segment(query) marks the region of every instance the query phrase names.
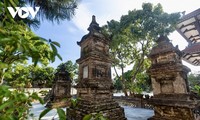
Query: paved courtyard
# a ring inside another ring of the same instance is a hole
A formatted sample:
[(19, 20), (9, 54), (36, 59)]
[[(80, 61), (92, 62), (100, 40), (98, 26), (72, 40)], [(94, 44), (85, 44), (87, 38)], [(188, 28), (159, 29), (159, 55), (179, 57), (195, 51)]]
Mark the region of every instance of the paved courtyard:
[[(140, 108), (135, 108), (128, 106), (121, 106), (124, 108), (126, 117), (129, 120), (148, 120), (146, 119), (152, 116), (153, 116), (154, 112), (153, 114), (153, 110), (144, 109)], [(29, 120), (38, 120), (38, 118), (40, 114), (45, 108), (44, 106), (38, 103), (34, 103), (33, 106), (33, 108), (31, 108), (31, 113), (35, 114), (34, 115), (34, 116), (29, 118)], [(56, 114), (56, 110), (51, 110), (53, 111), (50, 111), (47, 115), (42, 118), (42, 120), (58, 120), (58, 115)]]

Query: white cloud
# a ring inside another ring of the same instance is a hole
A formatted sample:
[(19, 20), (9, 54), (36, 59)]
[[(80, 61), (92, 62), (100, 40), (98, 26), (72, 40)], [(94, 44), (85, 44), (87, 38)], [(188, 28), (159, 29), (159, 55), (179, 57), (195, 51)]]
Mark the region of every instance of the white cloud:
[(119, 20), (122, 14), (127, 14), (128, 10), (129, 10), (134, 7), (131, 6), (134, 5), (134, 1), (126, 0), (125, 1), (125, 2), (121, 0), (96, 0), (94, 1), (86, 2), (82, 2), (78, 5), (78, 9), (76, 10), (76, 14), (72, 21), (74, 21), (73, 22), (77, 28), (81, 30), (82, 32), (86, 33), (88, 32), (87, 29), (88, 28), (91, 21), (92, 15), (95, 15), (98, 23), (100, 24), (100, 26), (104, 25), (109, 21), (112, 19)]
[(73, 20), (74, 23), (78, 28), (79, 29), (85, 33), (89, 32), (87, 30), (87, 29), (91, 21), (91, 19), (92, 15), (96, 15), (97, 21), (100, 25), (100, 26), (104, 25), (109, 21), (112, 19), (116, 20), (120, 20), (120, 17), (123, 15), (127, 14), (129, 10), (140, 9), (142, 8), (142, 4), (145, 3), (149, 2), (154, 4), (155, 5), (159, 3), (163, 6), (164, 11), (170, 13), (175, 12), (179, 12), (186, 11), (186, 13), (193, 11), (199, 8), (200, 4), (200, 2), (198, 2), (198, 0), (193, 1), (193, 2), (186, 0), (181, 1), (181, 4), (177, 4), (177, 1), (171, 0), (125, 0), (87, 0), (87, 3), (86, 1), (82, 1), (78, 6), (78, 9), (76, 10), (76, 14)]
[[(73, 22), (77, 28), (83, 32), (84, 32), (84, 34), (88, 33), (87, 28), (88, 28), (91, 21), (92, 15), (95, 15), (97, 21), (100, 25), (101, 26), (106, 24), (106, 22), (111, 20), (112, 19), (117, 20), (119, 21), (121, 16), (127, 14), (129, 10), (140, 9), (142, 8), (142, 4), (144, 3), (148, 3), (149, 2), (154, 4), (155, 5), (159, 3), (163, 6), (163, 10), (168, 13), (186, 11), (186, 14), (195, 10), (199, 8), (200, 4), (199, 0), (195, 0), (191, 1), (187, 0), (178, 1), (178, 2), (174, 0), (87, 0), (80, 3), (77, 10), (76, 9), (76, 14), (73, 20)], [(187, 44), (187, 43), (177, 32), (173, 32), (169, 37), (172, 41), (174, 45), (179, 45), (179, 49), (184, 49)]]
[(83, 3), (79, 5), (77, 11), (76, 9), (76, 14), (72, 21), (74, 21), (72, 22), (76, 25), (75, 26), (79, 28), (82, 32), (87, 33), (87, 29), (91, 21), (92, 17), (92, 13), (88, 8), (89, 4), (87, 3)]
[(76, 33), (77, 31), (77, 29), (73, 27), (67, 27), (67, 30), (71, 33)]

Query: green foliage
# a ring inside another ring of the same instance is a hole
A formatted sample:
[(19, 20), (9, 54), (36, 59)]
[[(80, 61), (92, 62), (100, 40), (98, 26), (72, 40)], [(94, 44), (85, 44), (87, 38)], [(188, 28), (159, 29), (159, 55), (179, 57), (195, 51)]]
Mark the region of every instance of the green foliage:
[(64, 110), (60, 108), (57, 108), (57, 112), (60, 120), (66, 120), (66, 115)]
[[(0, 6), (0, 21), (6, 21), (7, 18), (11, 19), (17, 21), (23, 21), (25, 24), (34, 28), (38, 28), (40, 24), (40, 21), (45, 19), (50, 21), (59, 23), (64, 20), (69, 20), (73, 17), (75, 13), (75, 8), (76, 10), (79, 1), (77, 0), (60, 0), (59, 2), (55, 1), (50, 1), (46, 0), (42, 1), (34, 0), (2, 0)], [(21, 7), (29, 5), (28, 6), (36, 7), (40, 7), (40, 9), (37, 14), (35, 18), (36, 19), (31, 19), (30, 17), (25, 19), (21, 19), (17, 14), (14, 19), (12, 19), (12, 18), (6, 7), (8, 6), (10, 7), (14, 7), (18, 6)], [(52, 10), (53, 8), (53, 12)], [(6, 16), (6, 20), (5, 18)]]
[(4, 76), (5, 73), (6, 75), (6, 71), (11, 68), (14, 63), (19, 63), (29, 59), (30, 57), (35, 65), (39, 62), (43, 63), (44, 64), (48, 64), (48, 62), (54, 62), (56, 56), (61, 59), (60, 55), (57, 52), (57, 51), (56, 47), (60, 47), (59, 43), (52, 41), (36, 36), (26, 24), (22, 21), (16, 20), (16, 21), (12, 18), (7, 9), (7, 6), (11, 6), (15, 7), (19, 4), (16, 0), (13, 5), (12, 0), (11, 0), (2, 2), (0, 2), (0, 4), (2, 7), (3, 11), (0, 12), (1, 19), (0, 24), (0, 76), (0, 80), (1, 80), (0, 84), (2, 84)]
[[(66, 120), (66, 116), (67, 118), (65, 111), (64, 110), (60, 108), (56, 108), (58, 116), (59, 116), (59, 120)], [(53, 109), (51, 108), (47, 108), (41, 112), (39, 118), (39, 120), (41, 120), (42, 116), (43, 117)]]
[(189, 85), (191, 90), (195, 92), (199, 93), (199, 91), (198, 86), (200, 86), (200, 81), (199, 83), (200, 78), (200, 74), (198, 74), (190, 73), (188, 77)]
[[(34, 81), (44, 82), (45, 80), (47, 83), (52, 80), (52, 73), (53, 69), (48, 67), (41, 68), (35, 65), (39, 62), (46, 65), (50, 62), (54, 62), (56, 56), (62, 60), (61, 56), (57, 53), (57, 47), (60, 47), (60, 44), (55, 41), (49, 40), (36, 36), (31, 30), (29, 26), (34, 26), (38, 27), (39, 21), (35, 19), (33, 20), (29, 18), (25, 19), (21, 19), (17, 15), (14, 20), (7, 9), (8, 6), (15, 7), (19, 6), (23, 7), (30, 3), (30, 5), (34, 6), (40, 6), (39, 16), (37, 18), (41, 17), (42, 19), (44, 18), (53, 22), (54, 21), (60, 22), (60, 20), (69, 19), (74, 15), (74, 11), (77, 6), (77, 1), (73, 0), (51, 1), (25, 0), (1, 0), (0, 3), (0, 119), (5, 120), (26, 120), (29, 113), (29, 109), (33, 100), (38, 100), (43, 103), (42, 99), (38, 97), (37, 93), (29, 93), (24, 91), (23, 87), (31, 86), (28, 84)], [(16, 89), (12, 91), (9, 90), (7, 86), (1, 85), (6, 78), (8, 84), (21, 89)], [(65, 120), (66, 118), (63, 110), (58, 108), (58, 114), (61, 119)], [(34, 64), (34, 66), (27, 66), (23, 63), (30, 58)], [(48, 110), (42, 113), (44, 116), (48, 111)], [(54, 9), (54, 11), (51, 10)]]
[(197, 95), (200, 95), (200, 86), (199, 85), (195, 85), (193, 89), (195, 91), (199, 94)]
[(55, 71), (53, 67), (42, 66), (38, 66), (23, 64), (16, 64), (11, 67), (13, 68), (6, 72), (6, 73), (4, 77), (5, 81), (6, 79), (7, 84), (11, 86), (16, 88), (17, 87), (51, 87), (54, 77), (54, 73)]
[(79, 98), (74, 99), (73, 97), (70, 102), (71, 102), (71, 106), (69, 107), (73, 108), (76, 108), (79, 100)]
[[(102, 113), (92, 113), (90, 114), (89, 114), (85, 116), (84, 116), (83, 120), (108, 120), (108, 119), (104, 117)], [(65, 111), (64, 110), (60, 108), (56, 108), (58, 116), (59, 116), (59, 120), (66, 120), (68, 118)], [(43, 119), (41, 118), (43, 117), (53, 109), (51, 108), (47, 108), (41, 112), (39, 118), (39, 120)], [(71, 99), (70, 107), (69, 105), (68, 107), (72, 108), (76, 108), (77, 104), (79, 100), (78, 98), (76, 99)], [(52, 119), (54, 119), (53, 117)]]
[(39, 118), (39, 120), (41, 120), (41, 118), (45, 116), (48, 112), (52, 110), (51, 108), (47, 108), (41, 112)]
[(55, 69), (53, 67), (43, 66), (39, 67), (41, 66), (29, 66), (30, 68), (30, 72), (29, 76), (30, 75), (29, 77), (31, 77), (31, 82), (34, 88), (35, 87), (52, 87), (52, 85), (54, 77)]
[[(66, 120), (67, 118), (66, 112), (62, 109), (60, 108), (56, 108), (58, 116), (59, 116), (59, 120)], [(77, 105), (77, 103), (79, 99), (70, 99), (70, 104), (68, 105), (71, 105), (67, 107), (75, 108)], [(41, 112), (39, 118), (39, 120), (41, 120), (42, 116), (43, 117), (53, 109), (51, 108), (47, 108)]]
[(43, 100), (36, 94), (38, 93), (32, 93), (26, 92), (23, 90), (14, 89), (11, 91), (8, 86), (2, 85), (0, 87), (0, 119), (3, 120), (25, 120), (29, 114), (29, 108), (33, 105), (30, 103), (34, 101), (35, 100), (39, 100), (42, 104), (43, 102)]
[(84, 116), (83, 120), (109, 120), (102, 115), (104, 114), (98, 113), (91, 113), (93, 114), (89, 114), (85, 116)]
[[(135, 80), (134, 81), (133, 83), (132, 81), (132, 77), (134, 73), (133, 70), (130, 70), (126, 72), (125, 71), (124, 76), (126, 89), (128, 89), (129, 90), (131, 94), (140, 94), (144, 91), (148, 91), (148, 93), (151, 89), (151, 82), (149, 77), (146, 72), (140, 73), (138, 73)], [(115, 79), (114, 87), (116, 87), (118, 84), (118, 88), (120, 86), (121, 88), (122, 84), (121, 86), (122, 83), (120, 78), (119, 80), (117, 76)], [(120, 77), (121, 79), (121, 76)]]
[(35, 17), (37, 17), (43, 19), (41, 20), (45, 19), (53, 22), (56, 21), (58, 24), (61, 21), (66, 19), (69, 20), (72, 18), (75, 13), (75, 9), (77, 8), (78, 0), (59, 0), (59, 2), (54, 0), (44, 0), (40, 1), (36, 0), (23, 0), (26, 4), (30, 4), (31, 6), (36, 7), (40, 6), (40, 10), (38, 16)]
[(118, 91), (121, 91), (122, 89), (122, 83), (120, 79), (117, 78), (119, 77), (115, 77), (114, 80), (114, 89)]
[(42, 95), (40, 96), (45, 96), (50, 92), (46, 90), (42, 90), (38, 92)]
[(62, 64), (58, 65), (57, 70), (58, 72), (64, 65), (65, 70), (69, 72), (70, 74), (70, 76), (73, 81), (72, 81), (74, 85), (77, 81), (76, 82), (78, 75), (78, 67), (77, 63), (72, 64), (74, 63), (70, 60), (68, 61), (64, 63), (60, 63)]
[[(121, 16), (121, 18), (119, 22), (114, 20), (109, 21), (103, 28), (103, 33), (112, 40), (111, 45), (111, 53), (113, 61), (113, 66), (118, 68), (122, 70), (121, 71), (122, 77), (121, 77), (123, 85), (123, 91), (127, 91), (124, 89), (128, 86), (125, 85), (124, 72), (125, 67), (129, 65), (133, 65), (132, 83), (133, 85), (136, 78), (137, 74), (145, 72), (146, 69), (150, 66), (150, 62), (147, 58), (147, 56), (153, 45), (155, 40), (161, 35), (168, 35), (175, 30), (175, 26), (180, 17), (180, 13), (173, 13), (169, 14), (163, 11), (161, 4), (158, 4), (154, 6), (150, 3), (144, 3), (141, 10), (136, 10), (136, 9), (128, 12), (128, 15), (125, 15)], [(118, 77), (119, 77), (118, 73), (116, 73)]]

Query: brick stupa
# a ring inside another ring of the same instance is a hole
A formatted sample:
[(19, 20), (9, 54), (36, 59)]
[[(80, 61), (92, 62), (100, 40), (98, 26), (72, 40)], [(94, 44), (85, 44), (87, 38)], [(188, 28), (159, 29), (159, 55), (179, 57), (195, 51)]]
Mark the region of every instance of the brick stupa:
[(101, 29), (96, 21), (95, 16), (92, 16), (92, 21), (88, 29), (89, 33), (82, 37), (81, 41), (77, 43), (81, 48), (81, 57), (76, 61), (79, 65), (79, 81), (76, 87), (77, 89), (77, 97), (81, 99), (78, 102), (77, 107), (73, 108), (69, 108), (69, 117), (74, 120), (82, 120), (85, 115), (90, 114), (102, 113), (104, 116), (110, 120), (126, 120), (124, 112), (124, 109), (118, 105), (118, 103), (113, 100), (113, 86), (111, 78), (111, 60), (109, 54), (109, 44), (110, 40), (105, 37), (101, 32)]

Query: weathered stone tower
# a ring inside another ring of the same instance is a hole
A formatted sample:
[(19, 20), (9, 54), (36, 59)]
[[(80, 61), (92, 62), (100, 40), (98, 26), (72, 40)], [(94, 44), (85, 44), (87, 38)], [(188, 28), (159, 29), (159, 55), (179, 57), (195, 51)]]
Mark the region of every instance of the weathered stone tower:
[(50, 92), (48, 97), (47, 95), (48, 102), (46, 106), (46, 107), (55, 108), (60, 107), (64, 107), (69, 106), (69, 102), (71, 98), (71, 84), (70, 73), (69, 73), (65, 70), (65, 66), (63, 65), (59, 71), (55, 73), (55, 78), (53, 82), (52, 90)]
[(109, 39), (106, 38), (101, 32), (99, 25), (96, 21), (94, 16), (92, 16), (92, 21), (88, 29), (89, 33), (87, 35), (83, 36), (81, 40), (78, 44), (81, 48), (81, 57), (76, 61), (79, 65), (79, 81), (76, 87), (77, 89), (77, 97), (80, 98), (80, 99), (76, 108), (70, 109), (69, 108), (70, 112), (74, 112), (74, 116), (70, 113), (72, 115), (68, 115), (73, 119), (76, 120), (80, 120), (86, 115), (92, 113), (99, 113), (99, 112), (106, 116), (109, 120), (125, 120), (124, 110), (113, 100), (112, 96), (113, 96), (112, 92), (113, 88), (113, 86), (111, 78), (111, 60), (109, 56)]
[(182, 54), (178, 48), (179, 47), (174, 47), (167, 37), (161, 36), (158, 40), (156, 46), (152, 48), (152, 50), (149, 56), (151, 60), (152, 64), (149, 70), (149, 73), (151, 77), (154, 97), (149, 101), (153, 106), (154, 104), (154, 111), (155, 115), (151, 118), (148, 119), (150, 120), (195, 120), (194, 112), (193, 111), (197, 103), (191, 95), (190, 96), (187, 78), (187, 73), (191, 70), (182, 64), (181, 58)]

